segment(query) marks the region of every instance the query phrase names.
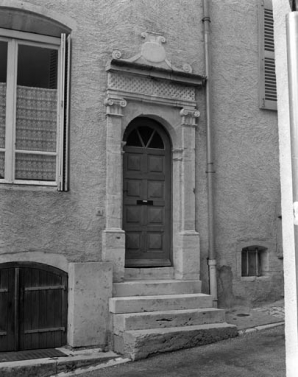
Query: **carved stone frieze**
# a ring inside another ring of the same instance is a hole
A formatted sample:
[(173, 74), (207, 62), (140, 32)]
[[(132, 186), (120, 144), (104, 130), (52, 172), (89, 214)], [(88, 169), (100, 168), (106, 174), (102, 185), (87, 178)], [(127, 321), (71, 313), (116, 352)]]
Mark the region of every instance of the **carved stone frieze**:
[(180, 100), (195, 101), (195, 88), (190, 86), (184, 86), (170, 82), (164, 81), (156, 81), (146, 77), (121, 75), (117, 73), (112, 73), (114, 74), (109, 75), (108, 84), (109, 89), (126, 92), (134, 94), (142, 94), (146, 95), (159, 97)]
[[(165, 49), (163, 45), (166, 41), (165, 37), (157, 33), (151, 32), (150, 31), (141, 33), (141, 37), (146, 41), (141, 45), (141, 49), (139, 53), (129, 59), (123, 59), (123, 61), (129, 62), (133, 62), (143, 64), (150, 65), (166, 69), (176, 71), (182, 71), (192, 73), (192, 68), (189, 64), (185, 63), (181, 69), (174, 66), (167, 58)], [(114, 50), (112, 54), (114, 59), (120, 59), (122, 54), (120, 50)]]

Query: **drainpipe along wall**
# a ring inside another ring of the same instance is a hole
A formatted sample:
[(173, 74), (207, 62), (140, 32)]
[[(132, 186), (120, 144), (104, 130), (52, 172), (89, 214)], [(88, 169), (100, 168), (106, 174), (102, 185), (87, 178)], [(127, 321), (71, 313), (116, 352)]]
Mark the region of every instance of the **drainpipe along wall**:
[(210, 25), (209, 0), (203, 0), (203, 14), (204, 36), (205, 67), (205, 74), (207, 78), (206, 83), (206, 135), (206, 168), (208, 191), (208, 224), (209, 246), (208, 262), (209, 272), (209, 284), (210, 294), (213, 298), (213, 306), (217, 308), (217, 287), (216, 264), (215, 242), (214, 237), (214, 226), (213, 191), (214, 161), (213, 163), (212, 135), (211, 122), (210, 86), (210, 56), (209, 52), (210, 38)]

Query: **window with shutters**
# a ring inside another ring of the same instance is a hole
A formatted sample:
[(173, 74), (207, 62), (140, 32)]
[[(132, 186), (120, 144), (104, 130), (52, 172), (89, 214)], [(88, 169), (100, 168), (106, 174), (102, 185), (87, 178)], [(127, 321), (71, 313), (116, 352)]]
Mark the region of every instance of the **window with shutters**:
[(67, 65), (69, 61), (68, 47), (69, 41), (64, 33), (59, 38), (5, 29), (0, 29), (0, 169), (0, 183), (41, 185), (56, 186), (61, 191), (67, 190), (67, 117), (68, 90)]
[(276, 82), (275, 67), (274, 44), (274, 25), (272, 4), (272, 0), (261, 0), (259, 6), (259, 70), (260, 68), (259, 76), (259, 105), (261, 109), (277, 110), (277, 101)]

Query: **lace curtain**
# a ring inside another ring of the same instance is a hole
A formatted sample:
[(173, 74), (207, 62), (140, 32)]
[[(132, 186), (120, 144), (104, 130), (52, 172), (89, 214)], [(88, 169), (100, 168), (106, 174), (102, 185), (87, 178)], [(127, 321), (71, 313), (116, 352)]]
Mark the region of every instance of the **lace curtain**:
[[(18, 86), (17, 91), (16, 128), (16, 149), (15, 172), (15, 179), (56, 181), (56, 151), (57, 129), (57, 89), (49, 89), (32, 87)], [(37, 153), (32, 154), (28, 153), (21, 153), (21, 151), (52, 152), (46, 155)]]

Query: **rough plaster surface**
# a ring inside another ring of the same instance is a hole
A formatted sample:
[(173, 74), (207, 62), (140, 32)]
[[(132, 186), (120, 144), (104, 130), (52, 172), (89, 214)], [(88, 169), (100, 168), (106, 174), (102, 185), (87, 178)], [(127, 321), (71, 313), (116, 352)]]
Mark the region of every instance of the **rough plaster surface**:
[[(106, 163), (105, 159), (106, 127), (104, 100), (106, 96), (106, 80), (105, 64), (111, 57), (112, 49), (121, 49), (124, 59), (133, 56), (139, 51), (142, 41), (140, 33), (147, 30), (163, 33), (167, 41), (165, 46), (168, 59), (176, 66), (181, 68), (184, 62), (191, 64), (194, 73), (204, 74), (204, 59), (201, 2), (193, 0), (160, 0), (117, 1), (111, 2), (85, 0), (83, 8), (80, 0), (27, 0), (21, 1), (11, 0), (12, 6), (24, 5), (41, 7), (52, 15), (59, 14), (59, 22), (65, 17), (69, 26), (73, 25), (72, 44), (70, 152), (70, 192), (59, 193), (52, 189), (32, 188), (1, 187), (0, 208), (1, 212), (0, 245), (0, 254), (15, 253), (23, 259), (27, 252), (35, 252), (63, 254), (70, 262), (101, 261), (101, 235), (105, 227), (105, 217)], [(282, 293), (281, 275), (282, 263), (277, 257), (280, 240), (277, 234), (280, 195), (279, 178), (277, 118), (276, 112), (260, 110), (258, 106), (258, 66), (257, 1), (212, 0), (210, 9), (211, 15), (211, 79), (213, 142), (215, 153), (215, 223), (216, 245), (219, 272), (223, 266), (230, 268), (233, 285), (228, 284), (226, 288), (231, 290), (228, 304), (233, 304), (234, 297), (251, 302), (275, 296), (279, 298)], [(201, 259), (201, 276), (204, 292), (208, 292), (208, 274), (207, 265), (208, 247), (205, 154), (206, 136), (205, 103), (204, 90), (197, 93), (198, 107), (201, 113), (199, 125), (196, 131), (196, 227), (200, 237), (200, 247), (197, 257)], [(261, 240), (275, 245), (269, 250), (272, 284), (265, 285), (237, 280), (237, 252), (241, 241), (256, 244)], [(227, 305), (224, 293), (220, 298), (223, 305)], [(7, 5), (7, 1), (0, 0), (0, 5)]]

